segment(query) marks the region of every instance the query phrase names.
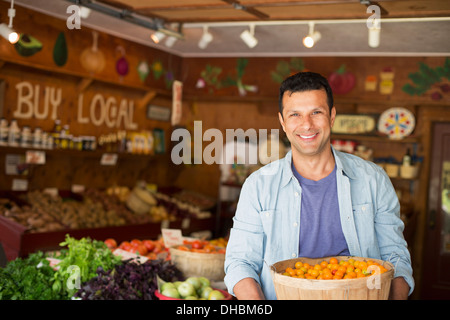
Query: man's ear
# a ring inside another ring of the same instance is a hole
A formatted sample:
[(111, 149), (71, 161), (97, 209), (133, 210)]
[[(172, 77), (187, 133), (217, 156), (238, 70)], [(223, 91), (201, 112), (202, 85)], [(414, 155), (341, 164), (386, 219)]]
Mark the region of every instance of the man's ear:
[(279, 112), (278, 113), (279, 120), (284, 132), (286, 132), (284, 121), (282, 114)]
[(330, 120), (331, 124), (331, 127), (333, 127), (336, 115), (336, 108), (333, 106), (331, 110)]

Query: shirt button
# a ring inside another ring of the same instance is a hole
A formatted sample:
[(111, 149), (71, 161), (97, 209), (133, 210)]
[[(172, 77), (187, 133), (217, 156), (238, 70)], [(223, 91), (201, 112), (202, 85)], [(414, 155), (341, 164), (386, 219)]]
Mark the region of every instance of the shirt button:
[(296, 253), (292, 253), (292, 257), (295, 258), (296, 257)]
[(298, 197), (299, 194), (297, 193), (299, 192), (295, 192), (295, 197)]
[(293, 225), (295, 227), (298, 225), (297, 222), (294, 222)]
[(364, 207), (366, 206), (362, 206), (361, 210), (362, 208), (362, 211), (365, 211), (366, 208)]

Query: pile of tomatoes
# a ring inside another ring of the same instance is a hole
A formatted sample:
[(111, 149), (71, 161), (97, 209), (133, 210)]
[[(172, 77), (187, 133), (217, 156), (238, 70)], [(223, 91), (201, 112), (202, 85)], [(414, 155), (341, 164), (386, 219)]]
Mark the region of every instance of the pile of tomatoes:
[(224, 254), (226, 249), (223, 247), (219, 247), (212, 244), (213, 242), (206, 240), (197, 240), (199, 239), (191, 240), (185, 240), (187, 239), (183, 240), (183, 244), (181, 245), (176, 246), (176, 249), (186, 251), (201, 253), (219, 253)]
[(329, 280), (348, 279), (354, 279), (366, 277), (376, 273), (382, 274), (388, 270), (384, 267), (374, 260), (361, 261), (354, 259), (343, 260), (339, 261), (334, 257), (329, 259), (329, 261), (324, 260), (317, 264), (313, 265), (306, 262), (297, 261), (293, 267), (287, 267), (282, 274), (291, 277), (307, 279)]
[(134, 239), (130, 241), (123, 241), (118, 245), (115, 239), (109, 238), (104, 241), (105, 243), (112, 252), (116, 249), (119, 249), (146, 257), (153, 260), (159, 258), (161, 253), (168, 253), (168, 249), (164, 245), (163, 239), (155, 240), (144, 240)]

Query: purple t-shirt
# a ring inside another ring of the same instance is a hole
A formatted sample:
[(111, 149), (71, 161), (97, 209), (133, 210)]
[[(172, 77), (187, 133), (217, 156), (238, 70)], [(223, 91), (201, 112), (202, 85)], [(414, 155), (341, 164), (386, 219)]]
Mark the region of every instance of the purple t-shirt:
[(318, 181), (310, 180), (303, 177), (298, 173), (292, 163), (292, 170), (295, 176), (298, 180), (302, 189), (300, 222), (299, 257), (319, 258), (331, 256), (349, 255), (349, 251), (342, 229), (340, 219), (339, 206), (337, 194), (336, 171), (336, 165), (332, 172), (326, 177)]

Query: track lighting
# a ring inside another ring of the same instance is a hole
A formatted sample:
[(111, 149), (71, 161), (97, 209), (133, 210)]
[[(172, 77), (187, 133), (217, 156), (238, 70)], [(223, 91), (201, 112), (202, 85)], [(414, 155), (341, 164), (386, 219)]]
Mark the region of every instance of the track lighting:
[(203, 34), (198, 44), (199, 48), (204, 49), (208, 46), (208, 45), (213, 39), (213, 37), (211, 33), (209, 33), (208, 28), (208, 26), (204, 26), (203, 29)]
[(368, 45), (373, 48), (377, 48), (379, 46), (380, 42), (380, 28), (369, 28), (368, 31)]
[(1, 24), (0, 25), (0, 35), (6, 39), (12, 44), (14, 44), (20, 39), (19, 34), (5, 24), (3, 23)]
[(150, 36), (154, 43), (158, 44), (163, 38), (164, 40), (165, 34), (163, 32), (157, 31)]
[(177, 40), (177, 38), (172, 36), (169, 36), (165, 42), (165, 45), (170, 48), (172, 47)]
[(248, 47), (253, 48), (258, 44), (258, 40), (255, 38), (254, 33), (255, 26), (256, 25), (252, 24), (248, 27), (251, 29), (243, 31), (240, 36), (243, 41), (245, 42)]
[(11, 7), (8, 9), (9, 25), (4, 24), (4, 23), (0, 24), (0, 35), (7, 39), (11, 44), (15, 44), (20, 38), (19, 34), (13, 30), (13, 18), (15, 17), (14, 0), (11, 0)]
[(81, 18), (86, 19), (90, 16), (91, 10), (92, 9), (88, 9), (90, 8), (84, 6), (80, 6), (80, 14)]
[(303, 42), (304, 46), (308, 48), (312, 48), (321, 38), (321, 36), (320, 32), (316, 31), (314, 31), (314, 22), (310, 22), (309, 25), (309, 33), (304, 39), (303, 37)]
[(369, 21), (366, 23), (368, 28), (368, 45), (373, 48), (377, 48), (379, 46), (380, 42), (380, 32), (381, 28), (380, 19), (374, 19), (369, 22)]

